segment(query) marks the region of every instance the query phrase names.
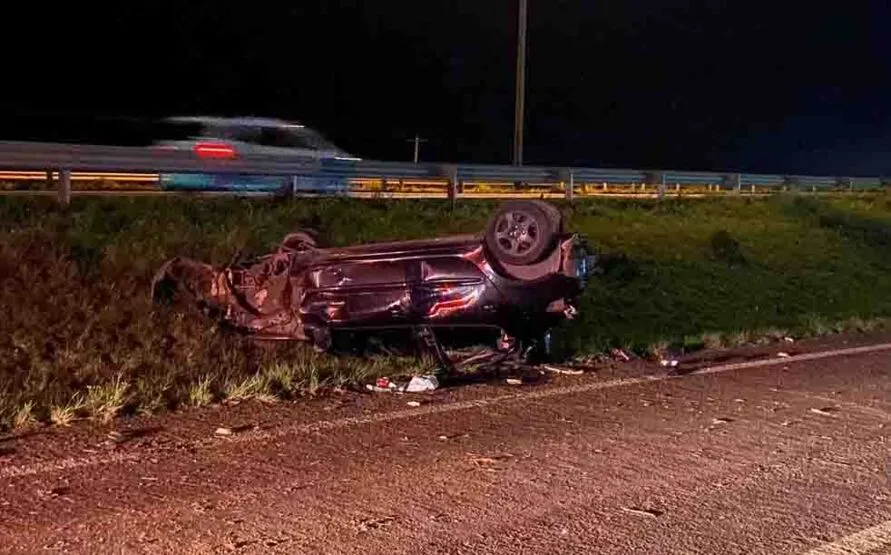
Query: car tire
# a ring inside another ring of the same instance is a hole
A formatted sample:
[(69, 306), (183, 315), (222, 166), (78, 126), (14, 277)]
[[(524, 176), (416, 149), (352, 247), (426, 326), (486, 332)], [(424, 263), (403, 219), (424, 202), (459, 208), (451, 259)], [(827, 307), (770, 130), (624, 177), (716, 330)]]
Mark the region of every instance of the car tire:
[(491, 255), (501, 262), (514, 265), (531, 265), (541, 260), (553, 247), (559, 234), (560, 222), (559, 211), (552, 211), (535, 201), (508, 201), (499, 206), (489, 221), (485, 236), (485, 244)]
[(554, 223), (556, 233), (561, 233), (564, 231), (563, 226), (563, 216), (559, 209), (551, 203), (541, 200), (533, 200), (532, 202), (542, 207), (551, 217)]
[(280, 251), (299, 251), (318, 248), (318, 233), (311, 229), (301, 229), (285, 236), (280, 245)]

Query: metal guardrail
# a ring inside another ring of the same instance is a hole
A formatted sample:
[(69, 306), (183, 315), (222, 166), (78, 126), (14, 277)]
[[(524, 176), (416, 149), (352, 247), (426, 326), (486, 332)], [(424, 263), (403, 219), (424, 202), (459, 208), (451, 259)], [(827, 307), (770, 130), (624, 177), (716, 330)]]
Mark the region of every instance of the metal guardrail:
[(137, 147), (21, 142), (0, 142), (0, 171), (29, 171), (58, 172), (58, 197), (63, 204), (70, 202), (72, 172), (115, 173), (137, 172), (145, 174), (178, 173), (240, 174), (276, 176), (310, 176), (330, 179), (430, 180), (447, 183), (448, 198), (456, 200), (464, 183), (544, 184), (560, 187), (570, 199), (578, 189), (589, 186), (639, 185), (657, 192), (661, 196), (667, 189), (694, 186), (736, 191), (770, 188), (810, 190), (864, 190), (891, 186), (891, 180), (881, 177), (842, 177), (645, 170), (463, 164), (409, 163), (366, 160), (315, 159), (251, 154), (232, 159), (201, 159), (189, 152)]

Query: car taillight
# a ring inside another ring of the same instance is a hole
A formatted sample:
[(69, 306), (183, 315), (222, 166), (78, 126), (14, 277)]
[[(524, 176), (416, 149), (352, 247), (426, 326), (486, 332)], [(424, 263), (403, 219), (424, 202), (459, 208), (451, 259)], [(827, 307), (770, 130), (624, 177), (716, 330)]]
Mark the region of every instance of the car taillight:
[(194, 151), (197, 156), (204, 158), (229, 159), (234, 158), (236, 154), (235, 150), (232, 146), (225, 143), (205, 142), (199, 142), (194, 147)]

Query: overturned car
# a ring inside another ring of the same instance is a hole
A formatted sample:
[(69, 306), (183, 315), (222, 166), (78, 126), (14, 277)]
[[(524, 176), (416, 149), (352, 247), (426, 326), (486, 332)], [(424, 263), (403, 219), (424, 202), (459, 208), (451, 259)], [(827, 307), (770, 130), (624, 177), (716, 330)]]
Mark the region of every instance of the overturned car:
[(151, 289), (156, 302), (182, 297), (235, 330), (260, 339), (309, 341), (320, 350), (331, 349), (333, 335), (344, 331), (409, 330), (447, 367), (450, 363), (437, 339), (438, 330), (460, 328), (499, 331), (498, 348), (505, 351), (529, 353), (545, 344), (548, 331), (560, 320), (575, 315), (574, 303), (583, 290), (594, 258), (577, 234), (564, 232), (562, 216), (557, 208), (542, 201), (511, 201), (501, 204), (492, 215), (484, 232), (477, 234), (331, 248), (319, 247), (315, 231), (299, 230), (286, 236), (275, 252), (241, 264), (220, 268), (184, 258), (171, 259), (157, 272)]

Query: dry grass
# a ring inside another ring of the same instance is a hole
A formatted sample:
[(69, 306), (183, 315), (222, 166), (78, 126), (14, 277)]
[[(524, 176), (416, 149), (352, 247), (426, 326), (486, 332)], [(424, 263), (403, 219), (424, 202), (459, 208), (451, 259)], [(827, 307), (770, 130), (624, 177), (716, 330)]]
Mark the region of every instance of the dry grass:
[(653, 343), (648, 346), (646, 350), (646, 355), (654, 359), (658, 360), (666, 357), (671, 347), (670, 343), (664, 339)]
[(223, 395), (227, 401), (240, 401), (252, 399), (264, 402), (273, 402), (278, 399), (273, 393), (273, 389), (271, 381), (268, 375), (264, 372), (258, 372), (243, 379), (230, 381), (226, 386)]
[(123, 380), (122, 375), (118, 374), (110, 382), (88, 386), (84, 406), (88, 413), (93, 417), (103, 422), (107, 422), (113, 419), (124, 407), (128, 399), (129, 383)]
[(64, 403), (58, 405), (54, 404), (50, 406), (49, 413), (49, 418), (50, 422), (58, 426), (69, 426), (76, 419), (80, 418), (85, 405), (82, 394), (78, 391), (68, 400)]
[(24, 428), (37, 422), (37, 417), (35, 413), (35, 405), (34, 401), (29, 400), (19, 407), (19, 408), (15, 413), (13, 417), (13, 426), (16, 428)]
[(721, 333), (710, 332), (702, 335), (702, 343), (706, 349), (721, 349), (726, 345)]
[(204, 376), (188, 386), (188, 405), (195, 407), (202, 407), (210, 404), (214, 401), (213, 380), (212, 376)]

